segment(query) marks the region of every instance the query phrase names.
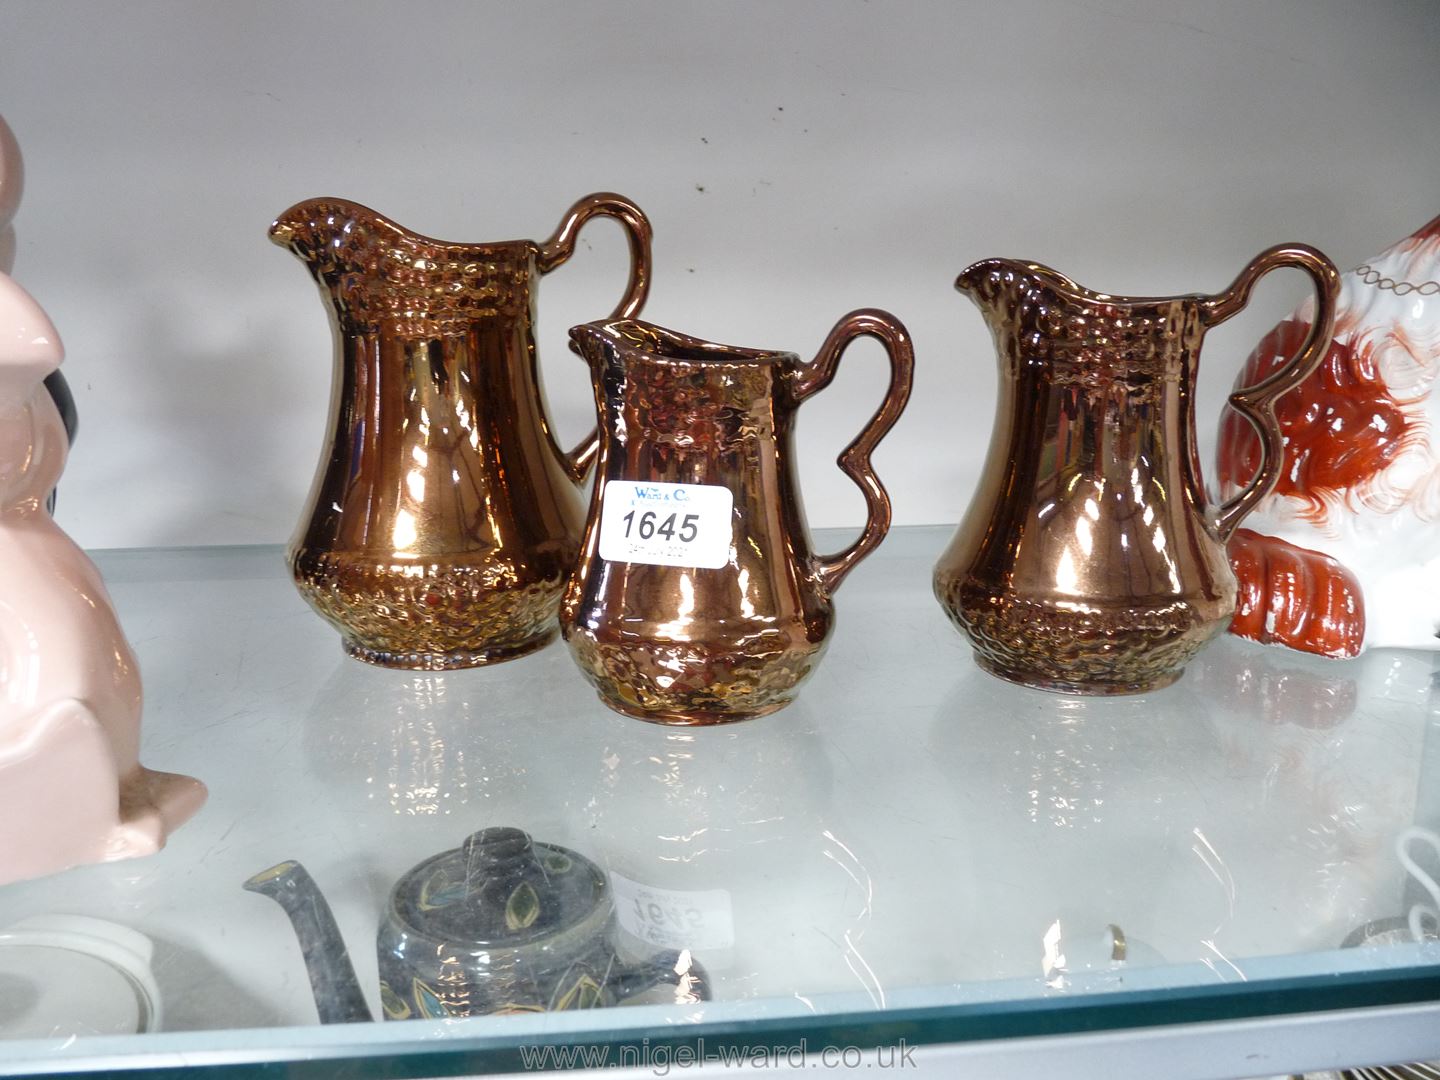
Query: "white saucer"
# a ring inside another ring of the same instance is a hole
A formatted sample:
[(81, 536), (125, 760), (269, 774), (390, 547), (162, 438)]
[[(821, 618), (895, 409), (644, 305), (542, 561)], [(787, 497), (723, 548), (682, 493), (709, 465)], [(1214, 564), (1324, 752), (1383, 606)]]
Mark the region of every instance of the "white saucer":
[(81, 916), (47, 915), (27, 918), (0, 930), (0, 1039), (59, 1037), (86, 1035), (128, 1034), (156, 1030), (161, 1022), (160, 994), (150, 969), (153, 946), (149, 939), (134, 930), (102, 920)]

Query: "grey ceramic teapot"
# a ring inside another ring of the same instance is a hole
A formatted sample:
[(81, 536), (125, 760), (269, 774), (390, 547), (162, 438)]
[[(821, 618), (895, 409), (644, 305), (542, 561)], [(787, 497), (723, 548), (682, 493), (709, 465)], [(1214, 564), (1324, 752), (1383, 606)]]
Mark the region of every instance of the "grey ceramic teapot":
[[(613, 903), (606, 877), (596, 864), (568, 848), (535, 841), (519, 828), (494, 827), (472, 834), (460, 848), (430, 857), (402, 877), (392, 890), (377, 940), (381, 1000), (386, 1019), (433, 1018), (605, 1007), (665, 984), (675, 986), (676, 1001), (709, 1000), (708, 977), (686, 952), (664, 951), (635, 966), (621, 961), (612, 945)], [(329, 906), (303, 865), (289, 860), (253, 876), (243, 887), (274, 898), (289, 915), (303, 952), (322, 1023), (372, 1019)]]

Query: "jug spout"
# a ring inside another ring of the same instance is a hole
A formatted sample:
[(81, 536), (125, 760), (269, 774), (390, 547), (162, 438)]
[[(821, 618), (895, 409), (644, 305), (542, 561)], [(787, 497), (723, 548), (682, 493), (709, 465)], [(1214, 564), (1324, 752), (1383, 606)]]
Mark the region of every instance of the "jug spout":
[(272, 242), (291, 251), (307, 264), (315, 265), (325, 252), (333, 248), (336, 240), (344, 234), (361, 213), (370, 213), (363, 208), (340, 199), (323, 198), (307, 200), (296, 204), (282, 213), (271, 225), (268, 235)]
[(1008, 318), (1004, 297), (1031, 297), (1049, 307), (1067, 308), (1125, 299), (1093, 292), (1047, 266), (1021, 259), (982, 259), (965, 268), (955, 280), (955, 288), (970, 298), (989, 321), (997, 316)]
[(464, 264), (475, 263), (470, 272), (484, 278), (484, 265), (495, 255), (528, 252), (528, 243), (473, 245), (434, 240), (407, 229), (366, 206), (336, 197), (319, 197), (299, 202), (282, 213), (272, 224), (267, 234), (272, 242), (287, 249), (303, 261), (318, 280), (334, 275), (357, 278), (351, 288), (377, 290), (416, 302), (428, 299), (427, 308), (437, 306), (433, 293), (443, 296), (459, 280), (465, 280)]
[(603, 325), (584, 324), (572, 327), (569, 333), (574, 350), (588, 363), (593, 366), (604, 358), (612, 340), (606, 332)]
[(997, 258), (991, 258), (974, 263), (961, 272), (955, 282), (956, 289), (969, 296), (983, 312), (990, 313), (1004, 296), (1025, 294), (1045, 297), (1048, 303), (1066, 305), (1110, 298), (1086, 290), (1064, 275), (1046, 266), (1028, 261)]
[(1011, 260), (993, 258), (977, 262), (968, 267), (959, 274), (955, 282), (955, 288), (980, 303), (980, 285), (997, 272), (1003, 272), (1016, 266)]
[(1057, 316), (1090, 312), (1104, 314), (1116, 303), (1139, 303), (1132, 299), (1096, 293), (1082, 287), (1070, 278), (1042, 264), (1020, 260), (993, 258), (976, 262), (960, 273), (955, 282), (956, 289), (968, 296), (980, 311), (994, 334), (1004, 336), (1014, 329), (1020, 310), (1027, 306), (1048, 314), (1047, 322), (1052, 324)]
[(1006, 259), (992, 258), (974, 263), (961, 272), (955, 282), (956, 289), (969, 297), (982, 314), (993, 332), (1001, 332), (1007, 320), (1009, 311), (1019, 296), (1036, 291), (1036, 286), (1046, 282), (1044, 275), (1053, 273), (1035, 264)]
[(372, 1016), (330, 907), (309, 873), (298, 861), (285, 861), (253, 876), (244, 883), (244, 889), (270, 897), (284, 909), (292, 924), (302, 951), (321, 1023), (337, 1023), (373, 1020)]

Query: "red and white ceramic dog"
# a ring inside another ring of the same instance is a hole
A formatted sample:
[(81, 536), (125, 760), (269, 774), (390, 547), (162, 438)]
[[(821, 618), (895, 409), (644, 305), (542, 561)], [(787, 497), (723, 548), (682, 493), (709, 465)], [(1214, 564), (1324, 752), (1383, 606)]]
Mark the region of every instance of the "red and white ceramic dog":
[[(1319, 371), (1275, 406), (1285, 440), (1285, 466), (1276, 491), (1259, 505), (1229, 544), (1230, 558), (1241, 587), (1232, 634), (1331, 657), (1353, 657), (1368, 647), (1440, 648), (1440, 355), (1440, 221), (1439, 217), (1344, 276), (1333, 341)], [(1259, 442), (1246, 420), (1228, 410), (1220, 428), (1218, 475), (1224, 491), (1235, 491), (1251, 477), (1259, 457)], [(1302, 342), (1313, 310), (1307, 303), (1271, 331), (1252, 353), (1237, 385), (1247, 385), (1280, 365)]]

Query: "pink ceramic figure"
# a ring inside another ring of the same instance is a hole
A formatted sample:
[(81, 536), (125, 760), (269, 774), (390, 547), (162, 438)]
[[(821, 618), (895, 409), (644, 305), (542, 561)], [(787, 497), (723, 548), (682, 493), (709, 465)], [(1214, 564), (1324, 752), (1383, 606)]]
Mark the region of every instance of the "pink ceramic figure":
[[(144, 769), (137, 760), (142, 696), (139, 672), (96, 567), (52, 520), (44, 504), (62, 471), (68, 447), (65, 423), (43, 381), (58, 368), (64, 353), (55, 329), (36, 301), (0, 271), (0, 883), (37, 876), (80, 864), (153, 853), (205, 800), (205, 787), (192, 778)], [(18, 148), (8, 127), (0, 118), (0, 270), (8, 270), (15, 240), (9, 222), (18, 204), (22, 176)]]
[[(1240, 587), (1233, 634), (1323, 655), (1348, 658), (1368, 647), (1440, 648), (1440, 413), (1440, 217), (1343, 276), (1333, 340), (1318, 372), (1275, 405), (1285, 444), (1285, 465), (1274, 493), (1260, 503), (1230, 542), (1229, 553)], [(1227, 492), (1247, 482), (1258, 462), (1259, 445), (1249, 424), (1231, 411), (1221, 424), (1218, 473)], [(1304, 339), (1311, 313), (1307, 305), (1276, 327), (1256, 348), (1239, 380), (1247, 385), (1271, 371)]]
[(138, 668), (95, 566), (49, 516), (44, 501), (61, 474), (68, 446), (62, 418), (42, 382), (64, 355), (56, 331), (35, 301), (6, 275), (0, 274), (0, 673), (0, 882), (32, 877), (80, 864), (152, 853), (204, 802), (205, 787), (191, 778), (147, 770), (137, 762), (142, 693)]

